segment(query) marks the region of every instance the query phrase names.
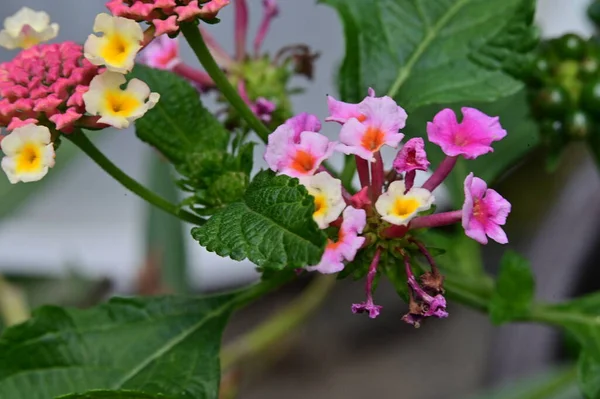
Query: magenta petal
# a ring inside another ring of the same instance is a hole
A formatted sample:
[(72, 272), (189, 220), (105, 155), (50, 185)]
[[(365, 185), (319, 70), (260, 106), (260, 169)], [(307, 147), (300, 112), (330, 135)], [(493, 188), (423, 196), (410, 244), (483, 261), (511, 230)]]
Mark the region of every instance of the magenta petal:
[(300, 133), (306, 131), (319, 132), (321, 129), (321, 123), (317, 116), (304, 112), (293, 117), (288, 119), (285, 124), (293, 129), (295, 133), (295, 140), (299, 139)]
[(511, 210), (511, 205), (509, 201), (508, 201), (493, 189), (488, 189), (486, 193), (485, 200), (486, 206), (490, 215), (490, 220), (494, 223), (500, 225), (504, 225), (509, 214)]
[(486, 235), (492, 239), (493, 240), (501, 244), (505, 244), (508, 243), (508, 239), (506, 234), (502, 228), (497, 224), (496, 224), (492, 222), (486, 225), (485, 230)]
[(349, 119), (354, 118), (361, 118), (362, 116), (359, 110), (358, 104), (351, 104), (336, 100), (333, 96), (327, 96), (327, 100), (329, 112), (330, 116), (324, 119), (327, 121), (331, 121), (336, 122), (342, 124), (346, 123)]
[(394, 170), (399, 173), (409, 172), (415, 170), (419, 170), (426, 171), (430, 164), (427, 159), (427, 155), (425, 151), (423, 138), (418, 137), (417, 138), (413, 138), (407, 141), (397, 155), (393, 163)]
[(481, 244), (485, 245), (489, 242), (486, 235), (484, 226), (477, 220), (473, 218), (471, 218), (467, 227), (465, 230), (465, 234), (469, 237), (473, 239)]

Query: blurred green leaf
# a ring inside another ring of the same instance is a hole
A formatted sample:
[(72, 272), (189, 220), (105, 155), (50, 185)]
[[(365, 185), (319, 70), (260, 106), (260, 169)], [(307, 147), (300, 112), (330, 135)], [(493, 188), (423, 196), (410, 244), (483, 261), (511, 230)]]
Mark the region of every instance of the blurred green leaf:
[(78, 310), (47, 306), (34, 311), (32, 318), (25, 323), (7, 329), (0, 338), (0, 397), (14, 399), (44, 399), (93, 390), (132, 390), (150, 394), (162, 394), (171, 399), (217, 399), (220, 375), (219, 358), (221, 335), (226, 322), (238, 299), (234, 294), (200, 298), (159, 297), (131, 299), (117, 298), (97, 307), (86, 310)]
[(517, 253), (512, 251), (507, 251), (502, 258), (498, 277), (496, 282), (496, 286), (491, 298), (489, 306), (490, 316), (493, 323), (500, 324), (507, 322), (528, 314), (530, 310), (534, 296), (535, 284), (534, 278), (528, 261)]
[[(146, 241), (146, 259), (149, 265), (154, 265), (159, 268), (162, 279), (161, 283), (169, 290), (180, 294), (188, 293), (190, 289), (188, 282), (188, 269), (186, 253), (185, 238), (190, 237), (184, 231), (183, 223), (178, 219), (153, 206), (147, 206), (147, 219), (145, 227)], [(173, 181), (172, 176), (173, 170), (170, 164), (153, 153), (149, 159), (149, 189), (173, 203), (179, 202), (179, 191)]]
[(343, 23), (346, 42), (345, 58), (338, 74), (338, 86), (343, 101), (358, 102), (365, 96), (370, 86), (381, 94), (387, 93), (410, 112), (424, 105), (471, 101), (491, 101), (516, 93), (523, 84), (513, 78), (504, 71), (515, 72), (523, 62), (523, 56), (537, 44), (537, 35), (532, 23), (535, 5), (535, 0), (505, 0), (500, 8), (497, 3), (489, 1), (464, 0), (425, 1), (419, 0), (320, 0), (336, 9)]
[(235, 260), (248, 259), (260, 267), (280, 269), (287, 268), (302, 268), (308, 265), (315, 265), (319, 262), (324, 250), (327, 236), (319, 229), (312, 216), (314, 212), (314, 201), (303, 186), (299, 184), (298, 180), (284, 175), (277, 176), (270, 170), (260, 172), (252, 181), (241, 202), (235, 202), (211, 217), (205, 225), (192, 229), (192, 236), (208, 250), (224, 257), (228, 256)]
[(96, 390), (81, 394), (72, 394), (58, 397), (55, 399), (169, 399), (169, 398), (160, 394), (149, 394), (133, 391), (111, 391)]
[(596, 358), (585, 352), (580, 355), (578, 362), (578, 375), (580, 387), (583, 393), (589, 398), (595, 399), (600, 398), (600, 361)]

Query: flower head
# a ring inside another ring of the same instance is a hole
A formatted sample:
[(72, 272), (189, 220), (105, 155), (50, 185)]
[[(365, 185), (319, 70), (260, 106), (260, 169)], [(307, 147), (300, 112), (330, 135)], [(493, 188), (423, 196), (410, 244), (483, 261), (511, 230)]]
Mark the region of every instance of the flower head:
[(1, 165), (10, 182), (14, 184), (20, 181), (25, 182), (37, 181), (43, 178), (47, 173), (49, 168), (53, 167), (55, 163), (55, 154), (50, 132), (48, 128), (44, 126), (39, 126), (32, 124), (28, 124), (17, 128), (0, 142), (0, 147), (6, 156), (2, 160)]
[(179, 43), (177, 38), (170, 38), (164, 35), (157, 38), (148, 44), (140, 54), (139, 58), (140, 62), (153, 68), (167, 70), (171, 70), (182, 62), (179, 51)]
[(464, 181), (465, 201), (462, 210), (462, 224), (467, 236), (477, 241), (482, 244), (487, 244), (488, 237), (501, 244), (506, 244), (508, 241), (506, 234), (500, 226), (505, 225), (507, 217), (511, 210), (511, 204), (493, 189), (488, 189), (486, 183), (482, 179), (475, 177), (470, 173)]
[(344, 267), (344, 259), (348, 261), (354, 260), (356, 253), (364, 243), (365, 238), (357, 235), (362, 232), (366, 225), (366, 213), (363, 209), (358, 209), (348, 206), (343, 213), (343, 221), (339, 230), (337, 241), (333, 241), (329, 240), (321, 260), (319, 264), (307, 267), (307, 270), (312, 271), (316, 270), (324, 274), (329, 274), (341, 271)]
[(445, 109), (441, 111), (434, 117), (433, 122), (428, 122), (427, 127), (428, 136), (430, 141), (440, 146), (445, 154), (449, 156), (456, 156), (461, 155), (468, 159), (474, 159), (479, 156), (493, 151), (491, 146), (492, 142), (500, 140), (506, 136), (507, 132), (501, 127), (498, 117), (491, 117), (476, 109), (465, 107), (461, 109), (463, 116), (462, 123), (458, 123), (454, 112), (450, 109)]
[(398, 130), (404, 127), (407, 116), (406, 112), (402, 108), (398, 106), (394, 100), (387, 96), (379, 98), (373, 97), (368, 97), (360, 103), (358, 107), (360, 112), (366, 118), (362, 122), (355, 118), (349, 119), (342, 127), (340, 134), (340, 144), (337, 149), (347, 154), (354, 154), (362, 158), (370, 161), (374, 160), (373, 154), (381, 149), (384, 144), (392, 147), (396, 147), (404, 136)]
[(5, 19), (4, 24), (4, 28), (0, 33), (0, 46), (10, 49), (22, 48), (27, 49), (33, 46), (52, 39), (57, 36), (59, 29), (59, 25), (55, 23), (50, 23), (49, 15), (45, 12), (41, 11), (37, 12), (27, 7), (23, 7), (14, 15)]
[(143, 32), (139, 24), (131, 20), (120, 17), (113, 17), (108, 14), (103, 13), (97, 15), (93, 29), (95, 33), (102, 33), (101, 37), (91, 34), (85, 43), (84, 48), (85, 57), (95, 65), (106, 65), (108, 70), (121, 73), (127, 73), (133, 68), (136, 55), (141, 48), (141, 43), (143, 39)]
[(285, 125), (291, 127), (294, 131), (294, 142), (299, 141), (300, 135), (303, 131), (319, 132), (322, 126), (317, 116), (305, 112), (297, 115), (293, 117), (288, 119), (285, 123)]
[[(359, 122), (363, 122), (366, 118), (359, 108), (359, 104), (348, 103), (336, 100), (333, 96), (328, 95), (327, 98), (328, 108), (330, 116), (324, 119), (327, 121), (336, 122), (343, 124), (352, 118), (356, 118)], [(368, 97), (374, 97), (375, 93), (373, 89), (369, 88)]]
[(263, 97), (259, 97), (255, 102), (251, 101), (247, 93), (245, 82), (242, 79), (238, 84), (238, 92), (240, 96), (258, 118), (265, 122), (270, 122), (272, 114), (276, 110), (276, 105), (272, 102)]
[(413, 188), (405, 193), (406, 189), (405, 185), (403, 181), (394, 181), (389, 186), (388, 190), (380, 196), (375, 204), (375, 208), (383, 220), (395, 225), (407, 225), (413, 217), (422, 211), (428, 210), (434, 202), (434, 197), (428, 190), (421, 188)]
[(155, 36), (159, 36), (166, 33), (174, 33), (178, 31), (180, 22), (190, 21), (196, 18), (213, 19), (215, 18), (219, 10), (229, 4), (230, 0), (212, 0), (208, 1), (190, 0), (109, 0), (106, 5), (113, 15), (130, 19), (139, 22), (145, 21), (155, 26)]
[(90, 82), (99, 69), (83, 57), (81, 46), (70, 41), (58, 44), (42, 44), (20, 52), (12, 61), (0, 64), (0, 125), (7, 126), (9, 130), (28, 123), (38, 123), (43, 120), (49, 120), (54, 124), (50, 127), (66, 132), (72, 129), (73, 125), (82, 117), (85, 111), (82, 94), (87, 91)]
[(336, 144), (329, 141), (327, 137), (315, 132), (305, 131), (301, 133), (298, 141), (295, 141), (296, 134), (292, 128), (284, 124), (278, 127), (273, 133), (269, 135), (268, 142), (264, 157), (266, 162), (273, 171), (293, 177), (309, 176), (313, 175), (322, 162), (332, 154)]
[(321, 229), (327, 228), (331, 222), (335, 221), (340, 215), (346, 206), (345, 202), (342, 196), (342, 188), (341, 181), (332, 177), (328, 172), (321, 172), (314, 175), (301, 178), (300, 181), (306, 188), (310, 195), (314, 197), (315, 211), (312, 217)]
[(91, 82), (89, 90), (82, 96), (85, 103), (86, 109), (90, 114), (100, 116), (98, 122), (110, 125), (119, 128), (127, 128), (131, 122), (141, 117), (158, 102), (160, 97), (158, 93), (151, 93), (150, 89), (147, 84), (138, 79), (131, 79), (124, 90), (120, 87), (126, 83), (126, 79), (124, 75), (114, 72), (107, 71), (95, 77)]
[(399, 152), (394, 161), (393, 164), (394, 169), (399, 173), (410, 172), (416, 170), (426, 171), (430, 164), (427, 159), (427, 155), (425, 151), (423, 138), (418, 137), (417, 138), (413, 138), (407, 141)]

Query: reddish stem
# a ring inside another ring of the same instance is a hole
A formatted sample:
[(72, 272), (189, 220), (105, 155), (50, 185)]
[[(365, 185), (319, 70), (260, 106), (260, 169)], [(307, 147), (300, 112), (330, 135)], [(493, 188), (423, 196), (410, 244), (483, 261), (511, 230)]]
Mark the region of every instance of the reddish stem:
[(427, 260), (430, 265), (432, 273), (435, 277), (439, 275), (439, 271), (435, 262), (433, 258), (424, 245), (420, 242), (412, 238), (408, 241), (416, 245)]
[(414, 185), (414, 183), (416, 175), (416, 170), (414, 170), (406, 172), (405, 177), (405, 193), (409, 191)]
[(367, 282), (365, 288), (367, 298), (372, 298), (372, 290), (373, 282), (375, 278), (377, 272), (377, 268), (380, 260), (381, 252), (381, 248), (378, 247), (375, 253), (375, 255), (370, 265), (369, 270), (367, 276)]
[(235, 0), (235, 53), (237, 61), (243, 61), (246, 55), (246, 46), (248, 26), (248, 9), (246, 0)]
[(207, 30), (200, 26), (199, 30), (203, 37), (205, 42), (211, 53), (211, 54), (216, 62), (221, 68), (230, 69), (231, 65), (234, 64), (234, 61), (220, 45), (216, 40)]
[(440, 164), (438, 167), (430, 177), (423, 185), (422, 188), (432, 191), (440, 185), (446, 178), (450, 173), (455, 165), (457, 161), (457, 157), (453, 157), (447, 156)]
[(173, 67), (173, 72), (184, 78), (189, 80), (197, 84), (204, 89), (209, 88), (216, 87), (213, 81), (207, 73), (196, 69), (182, 63), (180, 63)]
[(360, 157), (355, 155), (355, 160), (360, 181), (361, 187), (366, 187), (370, 186), (369, 171), (369, 162), (366, 160)]
[(454, 224), (460, 222), (462, 219), (462, 210), (458, 210), (454, 211), (429, 215), (425, 216), (417, 217), (410, 222), (409, 227), (411, 229), (427, 228), (443, 226)]
[(384, 167), (382, 158), (381, 153), (378, 151), (374, 154), (375, 162), (371, 164), (372, 188), (372, 200), (374, 204), (382, 192), (383, 184), (385, 176)]

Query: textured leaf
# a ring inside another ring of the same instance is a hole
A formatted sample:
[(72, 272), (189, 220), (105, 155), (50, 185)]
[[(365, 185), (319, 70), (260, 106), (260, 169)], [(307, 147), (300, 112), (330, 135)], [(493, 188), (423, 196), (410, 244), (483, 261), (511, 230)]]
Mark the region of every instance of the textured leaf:
[(0, 397), (14, 399), (46, 399), (73, 393), (83, 393), (94, 389), (109, 390), (132, 390), (150, 394), (162, 394), (171, 399), (216, 399), (220, 376), (218, 356), (222, 331), (235, 301), (231, 294), (213, 297), (193, 299), (172, 297), (136, 299), (114, 299), (106, 304), (87, 310), (66, 309), (50, 306), (38, 309), (27, 323), (7, 329), (0, 339)]
[(580, 355), (578, 362), (578, 376), (580, 388), (587, 398), (595, 399), (600, 397), (600, 361), (594, 357), (585, 352)]
[(491, 101), (517, 92), (523, 85), (504, 71), (513, 72), (522, 62), (522, 54), (535, 46), (536, 34), (531, 25), (535, 4), (534, 0), (506, 0), (501, 3), (487, 0), (321, 0), (337, 9), (343, 22), (346, 41), (346, 55), (338, 76), (341, 97), (346, 101), (357, 102), (365, 96), (369, 87), (373, 87), (379, 94), (387, 93), (410, 111), (424, 105), (469, 101)]
[(133, 391), (112, 391), (98, 390), (94, 390), (83, 394), (72, 394), (64, 396), (61, 396), (55, 399), (169, 399), (169, 398), (160, 394), (149, 394)]
[(158, 92), (161, 96), (160, 100), (154, 108), (146, 113), (144, 117), (136, 121), (136, 133), (140, 139), (155, 147), (176, 165), (185, 163), (190, 153), (211, 150), (226, 151), (229, 140), (229, 133), (220, 123), (202, 104), (197, 90), (182, 78), (170, 72), (137, 65), (131, 74), (147, 83), (152, 91)]
[(527, 314), (530, 309), (534, 295), (535, 281), (528, 261), (516, 253), (508, 250), (504, 255), (502, 259), (495, 289), (492, 295), (489, 306), (490, 316), (492, 320), (495, 324), (501, 324)]
[(237, 260), (249, 259), (260, 267), (281, 269), (285, 267), (296, 268), (318, 264), (326, 242), (326, 234), (318, 228), (312, 217), (314, 210), (314, 200), (297, 180), (283, 175), (277, 177), (272, 171), (262, 171), (251, 182), (242, 201), (231, 204), (211, 217), (205, 225), (192, 229), (192, 236), (210, 251)]

